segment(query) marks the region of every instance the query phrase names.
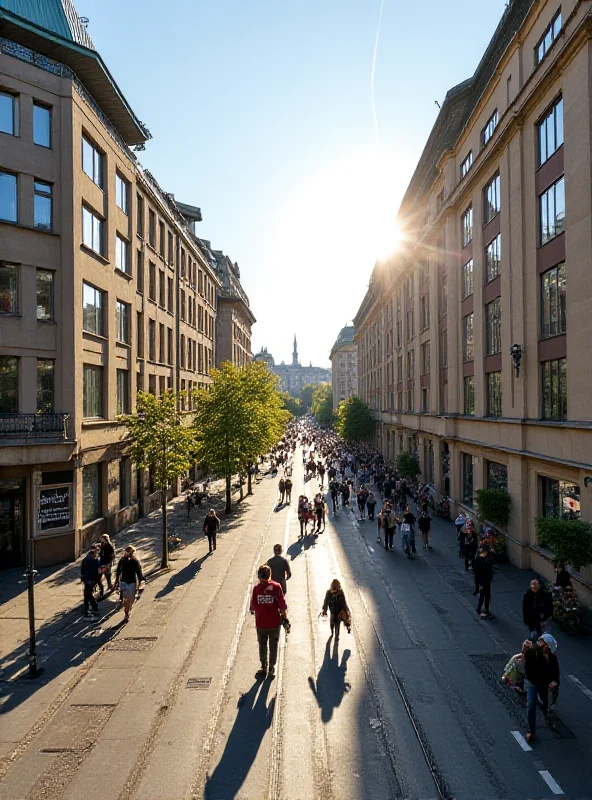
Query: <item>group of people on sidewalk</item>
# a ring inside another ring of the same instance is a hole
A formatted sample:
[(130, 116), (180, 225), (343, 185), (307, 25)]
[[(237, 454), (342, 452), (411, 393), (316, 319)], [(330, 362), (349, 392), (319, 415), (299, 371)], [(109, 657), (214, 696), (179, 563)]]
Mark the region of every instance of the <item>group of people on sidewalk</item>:
[(123, 555), (117, 565), (114, 585), (112, 579), (112, 569), (115, 558), (115, 549), (108, 534), (103, 534), (99, 543), (93, 544), (81, 562), (80, 579), (83, 584), (83, 597), (84, 613), (86, 617), (99, 617), (98, 603), (94, 596), (96, 587), (100, 587), (100, 593), (99, 600), (104, 599), (105, 593), (102, 580), (106, 579), (108, 592), (118, 591), (124, 612), (124, 621), (128, 623), (137, 590), (144, 581), (142, 568), (139, 560), (135, 554), (136, 550), (133, 545), (126, 546)]

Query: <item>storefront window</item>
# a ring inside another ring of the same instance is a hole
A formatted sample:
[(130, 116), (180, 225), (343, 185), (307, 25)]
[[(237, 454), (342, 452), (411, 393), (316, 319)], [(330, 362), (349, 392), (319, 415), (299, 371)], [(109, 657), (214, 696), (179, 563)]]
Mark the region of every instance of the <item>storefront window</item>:
[(469, 507), (473, 507), (473, 459), (472, 455), (465, 453), (461, 453), (462, 461), (463, 494), (463, 503)]
[(96, 464), (88, 465), (83, 468), (83, 524), (88, 523), (102, 516), (102, 482), (101, 463)]
[(580, 489), (579, 485), (564, 481), (550, 478), (545, 476), (541, 476), (542, 498), (542, 515), (546, 517), (553, 517), (567, 520), (580, 519)]
[(508, 482), (507, 481), (507, 467), (506, 465), (491, 461), (487, 461), (487, 489), (496, 489), (500, 488), (507, 491)]

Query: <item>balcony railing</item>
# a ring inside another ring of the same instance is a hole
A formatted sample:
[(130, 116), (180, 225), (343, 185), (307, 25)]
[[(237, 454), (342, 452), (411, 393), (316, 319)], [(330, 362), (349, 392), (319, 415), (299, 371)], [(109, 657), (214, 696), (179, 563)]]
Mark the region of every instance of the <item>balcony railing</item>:
[(69, 415), (62, 413), (32, 414), (20, 414), (2, 413), (0, 417), (0, 441), (21, 440), (37, 441), (42, 440), (65, 441), (67, 437), (66, 424)]

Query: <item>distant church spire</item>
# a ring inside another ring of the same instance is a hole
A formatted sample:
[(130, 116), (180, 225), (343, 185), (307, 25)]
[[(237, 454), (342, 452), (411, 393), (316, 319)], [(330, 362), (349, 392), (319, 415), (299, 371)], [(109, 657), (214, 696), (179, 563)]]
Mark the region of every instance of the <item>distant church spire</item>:
[(298, 366), (299, 361), (298, 360), (298, 355), (297, 344), (296, 333), (294, 337), (293, 358), (292, 365), (294, 366)]

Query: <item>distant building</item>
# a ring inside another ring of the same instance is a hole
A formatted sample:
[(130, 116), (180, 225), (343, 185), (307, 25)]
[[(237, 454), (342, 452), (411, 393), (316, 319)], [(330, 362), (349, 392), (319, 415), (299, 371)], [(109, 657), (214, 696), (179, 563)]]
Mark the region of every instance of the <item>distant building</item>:
[(299, 397), (304, 386), (309, 385), (315, 385), (331, 381), (331, 370), (313, 366), (311, 362), (307, 368), (299, 363), (296, 335), (295, 334), (292, 361), (288, 366), (283, 362), (277, 366), (273, 357), (265, 347), (254, 356), (254, 360), (265, 361), (269, 367), (280, 378), (280, 389), (294, 397)]
[(332, 363), (332, 383), (333, 405), (335, 411), (340, 402), (352, 396), (357, 395), (358, 388), (357, 369), (357, 346), (354, 340), (355, 332), (355, 326), (346, 326), (340, 332), (337, 339), (332, 348), (330, 355), (330, 359)]

